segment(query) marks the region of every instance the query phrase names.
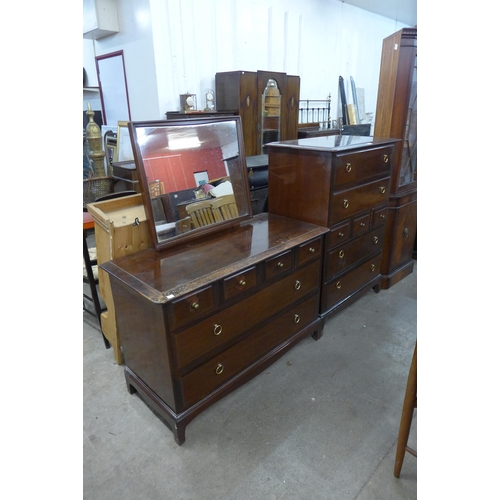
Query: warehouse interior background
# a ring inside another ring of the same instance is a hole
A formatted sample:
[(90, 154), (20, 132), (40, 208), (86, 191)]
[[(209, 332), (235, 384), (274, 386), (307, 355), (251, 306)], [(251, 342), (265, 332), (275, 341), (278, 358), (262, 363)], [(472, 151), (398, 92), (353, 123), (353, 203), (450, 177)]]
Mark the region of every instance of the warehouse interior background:
[[(423, 499), (440, 496), (486, 497), (496, 490), (496, 461), (485, 458), (500, 445), (496, 430), (498, 293), (494, 288), (500, 278), (497, 264), (496, 221), (499, 178), (496, 154), (496, 123), (500, 112), (496, 90), (495, 50), (497, 19), (491, 3), (482, 1), (460, 6), (418, 0), (420, 123), (419, 220), (418, 224), (419, 268), (418, 325), (419, 347), (419, 489)], [(80, 215), (80, 167), (74, 168), (74, 155), (80, 154), (81, 7), (62, 2), (38, 3), (9, 5), (9, 20), (17, 23), (16, 31), (3, 31), (3, 116), (6, 123), (3, 162), (6, 176), (22, 168), (22, 199), (6, 189), (1, 204), (15, 217), (4, 217), (6, 242), (22, 242), (8, 252), (3, 245), (4, 281), (14, 288), (4, 295), (3, 331), (5, 336), (4, 390), (4, 453), (7, 458), (2, 491), (21, 496), (49, 491), (52, 498), (71, 498), (81, 492), (82, 354), (80, 316), (80, 255), (81, 233), (73, 220)], [(33, 202), (38, 202), (45, 219), (33, 219)], [(18, 277), (25, 276), (40, 278), (29, 288)], [(26, 161), (23, 153), (29, 151), (37, 156)], [(13, 208), (12, 200), (24, 200)], [(34, 133), (35, 122), (41, 130)]]

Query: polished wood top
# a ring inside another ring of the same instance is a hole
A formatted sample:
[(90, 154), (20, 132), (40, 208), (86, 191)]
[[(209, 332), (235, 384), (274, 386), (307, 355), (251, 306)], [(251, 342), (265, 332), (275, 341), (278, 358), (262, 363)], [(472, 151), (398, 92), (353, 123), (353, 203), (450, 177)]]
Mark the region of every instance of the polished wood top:
[(399, 139), (385, 138), (379, 138), (367, 136), (331, 135), (330, 136), (314, 137), (270, 143), (265, 146), (271, 151), (274, 149), (278, 150), (282, 148), (289, 148), (294, 149), (333, 152), (341, 152), (375, 146), (382, 146), (401, 141)]
[(230, 274), (235, 273), (263, 260), (279, 254), (291, 248), (328, 232), (327, 228), (267, 213), (262, 213), (234, 228), (225, 230), (203, 238), (168, 249), (157, 251), (150, 249), (119, 258), (102, 264), (101, 268), (154, 302), (164, 303)]

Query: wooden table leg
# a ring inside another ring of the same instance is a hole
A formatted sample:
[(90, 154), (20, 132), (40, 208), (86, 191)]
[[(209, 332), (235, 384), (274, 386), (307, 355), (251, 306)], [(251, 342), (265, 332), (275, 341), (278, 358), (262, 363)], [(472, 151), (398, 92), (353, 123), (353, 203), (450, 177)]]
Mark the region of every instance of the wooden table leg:
[(394, 476), (399, 479), (406, 451), (417, 457), (416, 451), (408, 446), (407, 444), (414, 412), (417, 405), (417, 344), (415, 344), (414, 351), (409, 373), (405, 395), (398, 438), (394, 471)]

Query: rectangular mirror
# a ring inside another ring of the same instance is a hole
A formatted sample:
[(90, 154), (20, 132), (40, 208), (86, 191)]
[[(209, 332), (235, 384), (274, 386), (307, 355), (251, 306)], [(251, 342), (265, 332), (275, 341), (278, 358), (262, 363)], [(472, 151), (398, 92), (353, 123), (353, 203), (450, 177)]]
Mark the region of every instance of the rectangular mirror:
[(156, 250), (236, 225), (252, 216), (240, 116), (163, 121), (128, 122), (132, 148), (153, 242)]

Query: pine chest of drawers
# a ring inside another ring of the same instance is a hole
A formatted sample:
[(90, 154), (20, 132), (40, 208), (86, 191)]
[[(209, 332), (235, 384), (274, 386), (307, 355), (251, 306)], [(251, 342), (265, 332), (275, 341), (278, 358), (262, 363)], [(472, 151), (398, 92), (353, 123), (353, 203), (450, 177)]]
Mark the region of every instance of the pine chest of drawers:
[(193, 242), (157, 252), (151, 249), (104, 263), (101, 268), (109, 274), (126, 367), (125, 376), (129, 393), (138, 392), (143, 400), (164, 419), (173, 432), (178, 445), (185, 441), (185, 426), (204, 409), (255, 376), (308, 334), (317, 339), (322, 335), (323, 320), (319, 315), (321, 279), (324, 244), (327, 228), (270, 214), (262, 213), (236, 227)]
[(321, 299), (321, 315), (324, 316), (339, 310), (359, 298), (360, 294), (372, 288), (378, 292), (380, 288), (380, 265), (388, 211), (390, 179), (394, 147), (397, 140), (355, 136), (327, 136), (272, 143), (268, 145), (269, 163), (269, 212), (327, 227), (329, 231), (325, 244)]

